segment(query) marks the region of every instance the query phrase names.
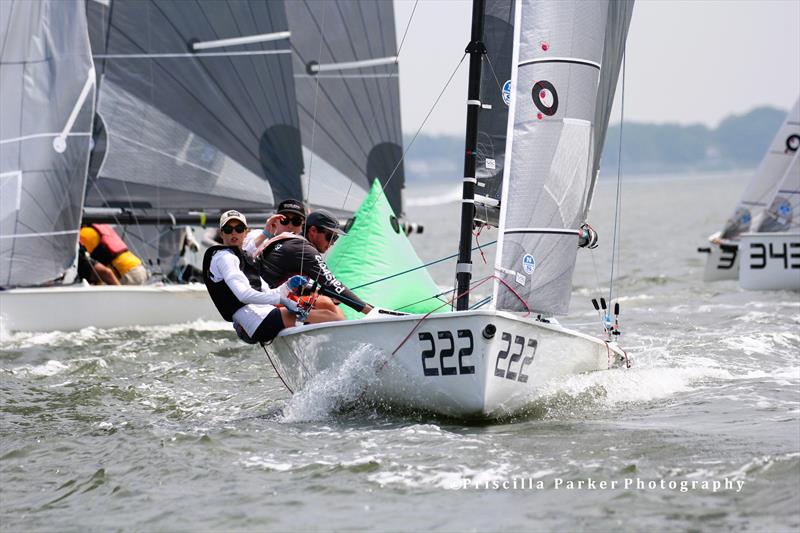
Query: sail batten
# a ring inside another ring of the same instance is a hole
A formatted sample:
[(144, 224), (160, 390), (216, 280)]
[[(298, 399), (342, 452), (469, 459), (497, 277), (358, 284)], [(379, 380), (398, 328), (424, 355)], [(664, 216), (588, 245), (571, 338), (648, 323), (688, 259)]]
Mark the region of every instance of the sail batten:
[[(307, 194), (310, 205), (340, 210), (361, 202), (376, 177), (384, 187), (388, 200), (397, 214), (402, 212), (401, 192), (404, 186), (404, 175), (402, 163), (402, 134), (400, 124), (398, 70), (393, 11), (391, 3), (376, 0), (324, 2), (297, 0), (286, 4), (289, 28), (292, 33), (293, 62), (303, 144), (307, 155), (305, 169), (309, 183)], [(334, 180), (347, 186), (323, 191), (315, 183)], [(317, 163), (324, 160), (324, 174), (320, 174)]]
[[(156, 211), (223, 208), (232, 204), (266, 212), (283, 199), (302, 197), (301, 177), (303, 162), (288, 28), (283, 2), (266, 2), (259, 0), (169, 2), (116, 0), (108, 10), (97, 5), (89, 14), (94, 57), (99, 64), (100, 74), (98, 116), (87, 203), (90, 207), (144, 203)], [(128, 198), (133, 188), (137, 198)]]

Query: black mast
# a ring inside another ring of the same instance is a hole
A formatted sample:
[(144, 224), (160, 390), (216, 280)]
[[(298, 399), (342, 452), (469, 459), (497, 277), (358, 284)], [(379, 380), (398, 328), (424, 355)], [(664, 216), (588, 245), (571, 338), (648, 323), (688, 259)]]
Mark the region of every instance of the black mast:
[(463, 190), (462, 197), (461, 230), (459, 244), (459, 253), (456, 272), (457, 294), (456, 310), (460, 311), (469, 309), (469, 296), (468, 291), (471, 278), (471, 243), (474, 215), (475, 215), (474, 194), (476, 182), (477, 135), (478, 115), (481, 106), (480, 97), (481, 68), (482, 56), (487, 52), (483, 42), (484, 26), (484, 0), (473, 0), (471, 39), (465, 50), (470, 56), (465, 149)]

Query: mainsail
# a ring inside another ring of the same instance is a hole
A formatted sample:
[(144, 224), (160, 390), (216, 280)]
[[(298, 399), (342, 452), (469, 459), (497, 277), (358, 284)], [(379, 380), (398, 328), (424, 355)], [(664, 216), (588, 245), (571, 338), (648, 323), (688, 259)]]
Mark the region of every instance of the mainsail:
[(404, 185), (396, 40), (392, 2), (377, 0), (342, 0), (335, 2), (307, 0), (294, 0), (285, 4), (290, 28), (298, 106), (306, 162), (305, 171), (311, 174), (307, 194), (311, 204), (342, 212), (354, 212), (365, 197), (374, 178), (380, 181), (395, 213), (401, 215), (401, 192)]
[(556, 2), (519, 0), (515, 8), (515, 43), (511, 84), (512, 90), (500, 217), (500, 234), (495, 266), (496, 273), (505, 283), (495, 282), (494, 304), (497, 309), (516, 311), (530, 310), (545, 314), (565, 314), (568, 309), (580, 225), (585, 221), (595, 173), (594, 169), (601, 150), (634, 1)]
[(755, 174), (748, 184), (734, 212), (727, 222), (720, 236), (724, 239), (737, 239), (741, 234), (750, 230), (752, 225), (754, 229), (759, 226), (752, 223), (756, 218), (760, 219), (764, 210), (770, 207), (770, 203), (776, 193), (800, 146), (800, 99), (798, 99), (786, 118), (757, 169)]
[(55, 0), (49, 1), (7, 0), (0, 3), (0, 98), (2, 110), (0, 114), (0, 286), (6, 287), (44, 284), (61, 278), (75, 259), (84, 196), (94, 102), (94, 75), (83, 0)]
[(95, 143), (86, 202), (91, 207), (120, 207), (152, 214), (176, 213), (199, 209), (267, 210), (286, 197), (301, 197), (302, 156), (284, 2), (260, 0), (195, 0), (179, 2), (116, 0), (109, 3), (89, 1), (90, 28), (99, 78), (98, 117), (95, 127)]

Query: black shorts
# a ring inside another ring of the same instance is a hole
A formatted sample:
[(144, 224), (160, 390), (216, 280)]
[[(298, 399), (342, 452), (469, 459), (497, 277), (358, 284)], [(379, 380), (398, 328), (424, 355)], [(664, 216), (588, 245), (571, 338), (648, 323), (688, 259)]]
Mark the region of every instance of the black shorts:
[(254, 341), (261, 342), (268, 342), (273, 340), (284, 327), (282, 316), (280, 309), (276, 308), (271, 311), (263, 320), (252, 337)]

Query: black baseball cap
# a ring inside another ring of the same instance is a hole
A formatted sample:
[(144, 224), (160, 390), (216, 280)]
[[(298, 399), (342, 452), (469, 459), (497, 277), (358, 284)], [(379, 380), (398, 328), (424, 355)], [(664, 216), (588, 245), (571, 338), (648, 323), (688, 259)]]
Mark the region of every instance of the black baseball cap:
[(315, 210), (306, 217), (306, 228), (314, 227), (318, 227), (329, 230), (340, 235), (344, 233), (339, 227), (339, 223), (333, 215), (324, 210)]
[(295, 214), (304, 217), (306, 216), (306, 212), (304, 203), (302, 201), (294, 199), (288, 199), (283, 201), (278, 205), (277, 212), (279, 214)]

